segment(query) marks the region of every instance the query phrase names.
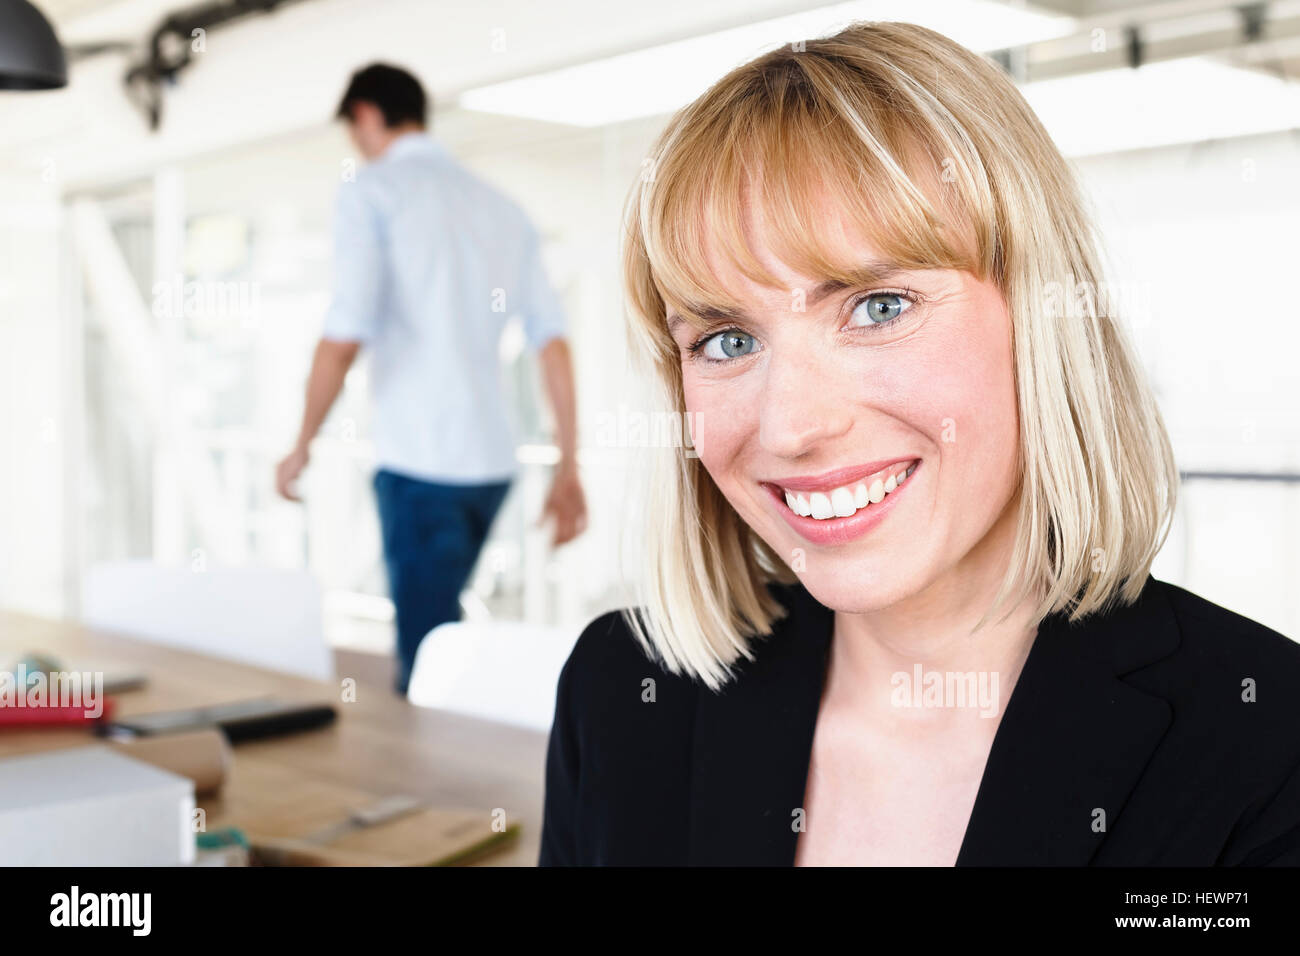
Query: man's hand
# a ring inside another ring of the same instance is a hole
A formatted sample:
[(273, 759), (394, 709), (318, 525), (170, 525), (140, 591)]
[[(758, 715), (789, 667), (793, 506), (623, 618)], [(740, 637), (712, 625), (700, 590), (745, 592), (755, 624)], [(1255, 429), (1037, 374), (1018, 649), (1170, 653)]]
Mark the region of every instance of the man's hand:
[(552, 546), (557, 547), (574, 539), (585, 530), (587, 522), (587, 509), (581, 484), (575, 464), (562, 463), (555, 476), (538, 525), (550, 518), (554, 519), (554, 531)]
[(301, 473), (309, 462), (309, 455), (306, 447), (300, 446), (295, 448), (292, 452), (277, 464), (275, 477), (277, 492), (289, 501), (300, 502), (301, 500), (294, 486)]
[(343, 386), (345, 377), (360, 349), (360, 342), (322, 338), (317, 345), (308, 379), (302, 425), (293, 451), (276, 466), (276, 487), (280, 495), (289, 500), (297, 502), (301, 500), (293, 486), (309, 461), (308, 446), (316, 435)]
[(549, 400), (553, 409), (556, 427), (556, 444), (560, 451), (560, 461), (539, 524), (545, 522), (548, 517), (554, 519), (553, 546), (557, 547), (573, 539), (585, 529), (587, 520), (586, 505), (577, 469), (576, 403), (572, 362), (566, 339), (554, 336), (539, 352), (540, 365)]

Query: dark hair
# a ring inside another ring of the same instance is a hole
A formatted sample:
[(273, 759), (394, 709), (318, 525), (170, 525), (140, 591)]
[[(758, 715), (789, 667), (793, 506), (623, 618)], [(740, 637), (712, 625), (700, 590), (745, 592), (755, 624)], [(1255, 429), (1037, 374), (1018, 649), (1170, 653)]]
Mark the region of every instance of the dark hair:
[(375, 63), (362, 68), (353, 74), (338, 108), (336, 117), (351, 120), (354, 105), (362, 101), (372, 103), (380, 109), (389, 128), (408, 121), (426, 124), (427, 97), (418, 79), (406, 70), (382, 63)]

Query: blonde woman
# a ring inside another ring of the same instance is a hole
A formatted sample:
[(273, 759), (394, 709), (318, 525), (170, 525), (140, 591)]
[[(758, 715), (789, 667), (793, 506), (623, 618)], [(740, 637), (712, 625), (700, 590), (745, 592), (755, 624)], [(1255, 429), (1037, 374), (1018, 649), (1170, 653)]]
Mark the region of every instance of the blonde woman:
[(779, 49), (733, 71), (670, 122), (630, 200), (625, 265), (634, 346), (662, 391), (662, 407), (692, 413), (697, 454), (662, 452), (651, 475), (639, 609), (600, 617), (582, 633), (560, 679), (548, 760), (542, 864), (1198, 865), (1300, 863), (1300, 645), (1148, 574), (1171, 518), (1177, 475), (1163, 421), (1119, 322), (1089, 290), (1105, 289), (1100, 254), (1071, 171), (1012, 83), (993, 65), (933, 31), (901, 23), (864, 23), (797, 49)]

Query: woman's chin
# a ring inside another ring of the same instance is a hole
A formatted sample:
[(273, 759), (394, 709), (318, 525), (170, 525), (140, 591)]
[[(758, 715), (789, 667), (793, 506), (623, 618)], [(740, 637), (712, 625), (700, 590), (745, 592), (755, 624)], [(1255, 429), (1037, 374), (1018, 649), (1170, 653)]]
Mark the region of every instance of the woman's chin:
[(918, 592), (923, 587), (921, 575), (897, 567), (881, 566), (877, 560), (868, 560), (860, 563), (850, 561), (833, 568), (818, 568), (810, 566), (795, 572), (801, 583), (815, 600), (833, 611), (844, 613), (869, 613), (889, 607)]

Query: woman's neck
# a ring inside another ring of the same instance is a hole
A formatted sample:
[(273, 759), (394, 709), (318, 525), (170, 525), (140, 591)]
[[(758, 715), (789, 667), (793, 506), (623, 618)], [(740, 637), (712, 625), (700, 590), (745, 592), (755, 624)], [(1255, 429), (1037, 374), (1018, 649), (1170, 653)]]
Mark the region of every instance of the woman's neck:
[(983, 540), (957, 565), (916, 595), (883, 609), (865, 613), (836, 613), (825, 697), (848, 709), (891, 714), (907, 721), (943, 723), (955, 714), (951, 707), (899, 707), (900, 699), (919, 700), (926, 687), (914, 687), (918, 675), (932, 691), (937, 681), (949, 688), (962, 684), (995, 689), (999, 716), (1036, 636), (1035, 594), (1011, 608), (1004, 604), (977, 632), (974, 627), (987, 612), (1004, 580), (1014, 545), (1016, 518), (1013, 500)]

